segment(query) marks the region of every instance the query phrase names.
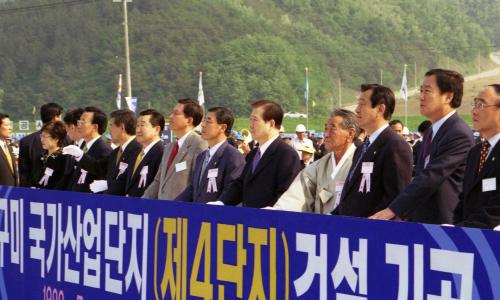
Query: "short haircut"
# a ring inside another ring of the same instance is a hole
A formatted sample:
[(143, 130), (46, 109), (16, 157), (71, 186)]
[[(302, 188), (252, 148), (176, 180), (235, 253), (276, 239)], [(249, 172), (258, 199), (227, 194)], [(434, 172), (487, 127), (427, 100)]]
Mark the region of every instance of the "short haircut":
[(459, 73), (455, 71), (442, 69), (433, 69), (428, 71), (425, 75), (426, 78), (433, 75), (436, 76), (436, 81), (439, 88), (441, 94), (448, 92), (453, 93), (453, 97), (450, 105), (452, 108), (456, 108), (460, 107), (462, 101), (463, 93), (463, 89), (464, 77)]
[(361, 131), (357, 124), (356, 119), (356, 114), (353, 112), (349, 110), (343, 109), (336, 109), (330, 114), (330, 118), (337, 116), (342, 118), (343, 120), (341, 124), (341, 126), (345, 129), (354, 129), (355, 131), (355, 135), (352, 140), (354, 140), (358, 138)]
[(361, 84), (361, 92), (366, 92), (364, 91), (373, 90), (372, 95), (370, 99), (371, 107), (374, 108), (378, 105), (383, 104), (385, 105), (385, 110), (383, 116), (385, 120), (390, 120), (393, 113), (395, 109), (395, 97), (393, 92), (390, 88), (377, 84)]
[(84, 112), (83, 108), (78, 108), (71, 110), (66, 113), (63, 119), (65, 124), (70, 125), (74, 125), (76, 126), (78, 121), (83, 113)]
[(148, 109), (143, 111), (142, 111), (138, 114), (141, 116), (150, 116), (150, 122), (153, 127), (158, 126), (160, 126), (160, 132), (164, 130), (165, 122), (164, 116), (157, 111), (153, 109)]
[[(495, 91), (497, 95), (498, 96), (500, 97), (500, 84), (493, 84), (489, 85), (491, 88), (492, 86)], [(500, 99), (499, 97), (496, 102), (497, 107), (500, 107)]]
[(432, 125), (431, 121), (427, 120), (426, 120), (422, 122), (421, 122), (418, 127), (418, 129), (417, 127), (418, 132), (423, 133), (425, 133)]
[(186, 98), (184, 99), (180, 99), (179, 98), (178, 103), (184, 105), (183, 110), (184, 115), (188, 118), (191, 117), (193, 120), (193, 125), (194, 127), (198, 126), (201, 122), (204, 114), (203, 107), (199, 105), (197, 101), (191, 98)]
[(46, 123), (42, 126), (41, 131), (44, 132), (48, 133), (53, 139), (57, 139), (58, 141), (58, 146), (60, 147), (64, 146), (66, 135), (67, 133), (63, 122), (59, 121), (51, 121), (47, 123)]
[(281, 127), (284, 115), (282, 107), (277, 103), (271, 100), (260, 99), (262, 100), (257, 100), (252, 103), (251, 106), (254, 109), (261, 107), (263, 107), (264, 110), (263, 115), (263, 120), (267, 122), (271, 120), (275, 120), (275, 128), (279, 130)]
[(114, 125), (119, 126), (123, 124), (124, 126), (125, 132), (129, 135), (135, 135), (136, 133), (136, 123), (137, 121), (135, 113), (133, 111), (126, 109), (123, 109), (114, 111), (110, 114), (110, 118), (114, 119)]
[(107, 125), (107, 117), (105, 113), (97, 107), (90, 106), (84, 108), (84, 112), (89, 112), (93, 113), (93, 117), (90, 124), (94, 124), (98, 125), (98, 131), (99, 135), (101, 135), (106, 131)]
[(41, 106), (40, 112), (42, 123), (46, 123), (51, 121), (56, 117), (61, 115), (63, 110), (63, 108), (58, 104), (50, 102), (45, 104)]
[(392, 125), (400, 124), (403, 128), (404, 126), (404, 125), (402, 121), (397, 119), (395, 120), (393, 120), (389, 122), (389, 126), (394, 126)]
[(7, 118), (11, 118), (10, 117), (9, 115), (4, 113), (0, 113), (0, 125), (2, 124), (3, 120), (3, 119)]
[(234, 115), (230, 109), (222, 107), (213, 107), (208, 110), (208, 112), (211, 112), (215, 114), (217, 123), (220, 124), (226, 124), (227, 126), (226, 130), (225, 131), (225, 135), (229, 137), (231, 134), (232, 129), (234, 122)]

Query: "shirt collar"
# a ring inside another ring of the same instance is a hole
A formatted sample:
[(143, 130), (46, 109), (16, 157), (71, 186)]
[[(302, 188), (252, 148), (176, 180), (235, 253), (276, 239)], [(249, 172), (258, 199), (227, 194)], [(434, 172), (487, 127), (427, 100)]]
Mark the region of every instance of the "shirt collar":
[(457, 111), (453, 110), (445, 116), (433, 124), (432, 125), (433, 134), (432, 137), (433, 138), (435, 137), (437, 133), (440, 128), (444, 123), (447, 120)]
[(0, 140), (0, 146), (3, 150), (4, 144), (8, 144), (5, 140), (1, 139)]
[(76, 142), (78, 147), (80, 147), (81, 148), (83, 143), (85, 142), (83, 138), (81, 139)]
[(95, 142), (100, 138), (101, 138), (101, 136), (97, 136), (97, 137), (91, 140), (87, 143), (86, 142), (87, 151), (90, 150), (90, 149)]
[(122, 151), (125, 151), (126, 147), (130, 144), (133, 139), (135, 139), (135, 136), (130, 137), (123, 145), (122, 143), (121, 147)]
[(178, 139), (178, 141), (177, 141), (179, 149), (181, 148), (183, 144), (186, 140), (189, 135), (194, 131), (192, 130), (188, 132), (185, 135)]
[(226, 142), (226, 139), (225, 139), (221, 142), (220, 142), (217, 144), (209, 148), (209, 153), (210, 157), (213, 157), (217, 151), (224, 142)]
[(336, 162), (335, 157), (333, 152), (331, 152), (332, 166), (332, 171), (331, 178), (334, 179), (337, 174), (349, 157), (355, 152), (356, 148), (355, 144), (353, 142), (351, 145), (344, 154), (340, 160), (339, 163)]
[(385, 123), (384, 125), (379, 128), (369, 136), (370, 145), (373, 144), (380, 134), (389, 126), (388, 123)]
[(490, 145), (490, 152), (491, 150), (492, 149), (493, 149), (500, 139), (500, 132), (497, 133), (497, 134), (492, 137), (488, 139), (488, 141)]
[(154, 141), (144, 148), (143, 149), (144, 157), (154, 145), (160, 141), (160, 138), (158, 138), (158, 139)]
[(279, 134), (277, 134), (277, 135), (270, 139), (266, 142), (263, 144), (259, 146), (260, 154), (261, 152), (261, 158), (264, 154), (264, 153), (273, 142), (278, 138), (279, 138)]

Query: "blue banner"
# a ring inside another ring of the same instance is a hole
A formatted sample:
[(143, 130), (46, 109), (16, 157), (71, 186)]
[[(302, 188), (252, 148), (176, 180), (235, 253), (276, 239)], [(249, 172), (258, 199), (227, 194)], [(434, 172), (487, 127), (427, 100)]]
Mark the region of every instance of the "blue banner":
[(306, 214), (121, 197), (6, 187), (0, 187), (0, 299), (88, 300), (101, 299), (383, 299), (500, 299), (500, 233), (494, 231)]

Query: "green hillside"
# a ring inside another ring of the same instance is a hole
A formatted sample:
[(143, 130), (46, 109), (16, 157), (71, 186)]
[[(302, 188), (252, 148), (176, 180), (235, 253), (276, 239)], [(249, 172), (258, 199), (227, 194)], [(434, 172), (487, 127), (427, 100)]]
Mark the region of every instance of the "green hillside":
[[(240, 116), (248, 113), (248, 103), (257, 98), (278, 99), (287, 110), (304, 111), (304, 67), (309, 67), (310, 98), (317, 103), (316, 113), (326, 112), (338, 98), (338, 83), (341, 79), (343, 102), (351, 102), (359, 85), (364, 82), (379, 82), (382, 69), (384, 83), (398, 90), (404, 63), (408, 64), (409, 83), (413, 82), (416, 62), (418, 79), (428, 68), (450, 65), (461, 72), (470, 73), (476, 70), (475, 61), (479, 52), (485, 55), (492, 50), (494, 31), (486, 24), (476, 21), (478, 13), (467, 15), (462, 6), (468, 1), (436, 0), (365, 0), (359, 1), (337, 0), (167, 0), (136, 0), (129, 5), (129, 16), (133, 94), (138, 97), (140, 109), (150, 106), (166, 112), (178, 98), (197, 95), (198, 72), (203, 70), (205, 95), (208, 106), (220, 105), (229, 106)], [(11, 9), (54, 2), (25, 0), (0, 4), (0, 111), (10, 112), (15, 118), (31, 114), (32, 107), (51, 100), (61, 103), (66, 107), (98, 105), (109, 111), (115, 108), (116, 87), (119, 73), (124, 73), (123, 36), (121, 5), (107, 0), (83, 0), (72, 5), (59, 5), (42, 9), (16, 10)]]

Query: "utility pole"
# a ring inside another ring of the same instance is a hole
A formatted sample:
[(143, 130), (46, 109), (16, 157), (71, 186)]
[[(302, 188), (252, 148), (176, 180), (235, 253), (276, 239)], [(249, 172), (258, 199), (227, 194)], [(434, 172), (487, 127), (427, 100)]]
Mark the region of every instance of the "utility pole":
[(340, 77), (338, 81), (339, 95), (339, 108), (342, 108), (342, 93), (341, 89), (342, 90), (341, 80)]
[(130, 100), (131, 99), (132, 95), (131, 78), (130, 57), (129, 45), (128, 22), (128, 13), (127, 4), (128, 2), (132, 2), (132, 0), (113, 0), (113, 2), (122, 2), (123, 4), (123, 9), (124, 23), (123, 21), (124, 29), (125, 52), (126, 66), (126, 80), (127, 98), (128, 96)]
[(479, 74), (481, 71), (481, 54), (479, 50), (477, 60), (478, 60), (477, 63), (477, 70)]
[(414, 65), (414, 81), (415, 89), (417, 89), (418, 91), (417, 80), (417, 63), (415, 60)]
[(380, 85), (383, 85), (383, 69), (380, 69)]

